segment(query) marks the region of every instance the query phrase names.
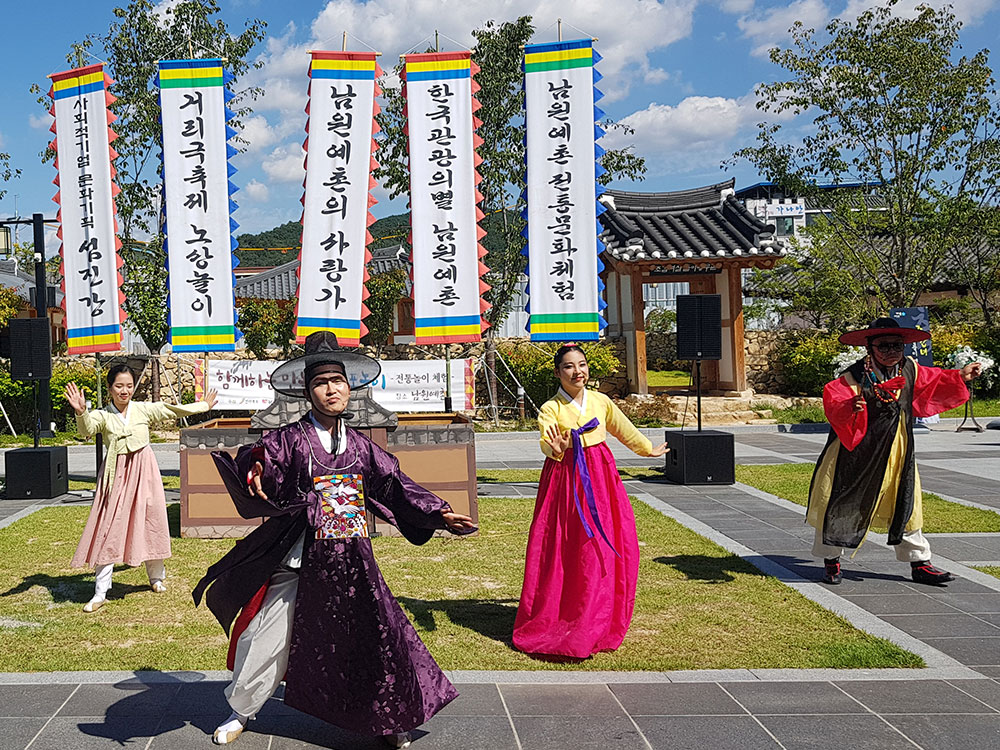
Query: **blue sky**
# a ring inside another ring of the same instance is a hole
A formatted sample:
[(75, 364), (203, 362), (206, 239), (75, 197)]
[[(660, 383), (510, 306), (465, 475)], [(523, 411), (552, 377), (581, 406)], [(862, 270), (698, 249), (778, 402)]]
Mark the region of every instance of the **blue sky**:
[[(534, 16), (537, 42), (555, 40), (557, 16), (563, 17), (565, 38), (593, 35), (601, 56), (603, 106), (609, 116), (634, 126), (636, 135), (605, 144), (615, 146), (631, 141), (648, 162), (648, 178), (636, 185), (615, 185), (643, 190), (677, 190), (709, 184), (736, 176), (738, 186), (757, 182), (757, 176), (746, 164), (724, 172), (719, 165), (736, 149), (752, 141), (760, 114), (755, 108), (754, 86), (779, 76), (780, 71), (766, 59), (769, 47), (788, 43), (787, 29), (796, 19), (818, 29), (835, 16), (852, 17), (873, 4), (870, 0), (797, 0), (793, 2), (744, 0), (370, 0), (220, 0), (222, 15), (231, 28), (240, 29), (247, 18), (258, 17), (268, 22), (267, 38), (252, 54), (265, 65), (246, 80), (266, 88), (245, 126), (250, 148), (236, 158), (240, 231), (260, 231), (299, 217), (302, 176), (302, 150), (309, 49), (339, 49), (343, 30), (384, 53), (382, 64), (388, 69), (400, 54), (414, 47), (424, 48), (436, 29), (442, 33), (442, 49), (468, 48), (472, 41), (470, 31), (490, 19), (502, 21), (526, 14)], [(50, 138), (50, 120), (28, 89), (35, 82), (47, 89), (46, 75), (66, 69), (65, 56), (72, 42), (108, 30), (113, 8), (123, 2), (52, 0), (45, 2), (4, 2), (4, 32), (0, 54), (6, 73), (0, 80), (0, 151), (9, 152), (22, 177), (6, 184), (7, 196), (0, 200), (0, 217), (23, 215), (38, 211), (54, 216), (54, 168), (37, 157)], [(966, 23), (961, 44), (970, 52), (996, 43), (1000, 0), (952, 0), (955, 13)], [(377, 189), (376, 217), (404, 210), (401, 199), (387, 204), (385, 192)], [(906, 0), (897, 7), (904, 13), (916, 3)]]

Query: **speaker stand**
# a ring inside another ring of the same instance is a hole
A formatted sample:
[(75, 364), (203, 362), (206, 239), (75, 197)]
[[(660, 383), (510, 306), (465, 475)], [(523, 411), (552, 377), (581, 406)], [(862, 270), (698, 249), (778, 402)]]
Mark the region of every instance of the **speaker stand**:
[(696, 399), (698, 418), (698, 432), (702, 432), (702, 409), (701, 402), (702, 398), (701, 389), (701, 360), (699, 359), (695, 361), (696, 367)]
[(40, 444), (40, 418), (38, 405), (39, 391), (39, 381), (35, 380), (34, 383), (34, 435), (34, 448), (39, 448)]

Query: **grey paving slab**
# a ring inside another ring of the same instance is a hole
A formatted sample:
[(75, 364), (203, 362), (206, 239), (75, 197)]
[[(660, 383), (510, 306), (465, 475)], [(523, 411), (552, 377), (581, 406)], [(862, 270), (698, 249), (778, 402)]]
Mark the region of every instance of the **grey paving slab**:
[(158, 717), (162, 715), (165, 707), (174, 699), (180, 688), (180, 684), (166, 684), (149, 686), (83, 685), (77, 689), (59, 712), (60, 717), (85, 716), (106, 716), (110, 719), (134, 717)]
[(164, 714), (170, 716), (192, 717), (197, 716), (208, 716), (215, 720), (217, 724), (228, 715), (231, 709), (223, 694), (224, 687), (229, 683), (218, 681), (208, 681), (196, 683), (180, 685), (170, 700), (163, 707)]
[[(212, 736), (215, 729), (227, 715), (211, 718), (205, 715), (175, 724), (168, 719), (156, 731), (148, 750), (187, 750), (200, 747), (207, 748), (212, 747)], [(267, 750), (271, 744), (271, 735), (255, 732), (255, 720), (239, 737), (237, 746), (241, 750)]]
[(16, 717), (51, 717), (59, 709), (76, 689), (76, 685), (63, 684), (61, 685), (0, 685), (0, 716), (11, 718)]
[(413, 750), (467, 750), (471, 747), (480, 746), (505, 750), (517, 750), (519, 746), (510, 721), (507, 717), (492, 717), (476, 716), (472, 717), (444, 716), (438, 714), (414, 734)]
[(932, 614), (922, 613), (903, 615), (883, 615), (882, 619), (919, 638), (956, 636), (965, 637), (977, 636), (996, 637), (1000, 636), (1000, 628), (973, 615), (957, 614)]
[[(0, 750), (23, 750), (43, 727), (48, 719), (41, 718), (13, 718), (5, 716), (0, 716)], [(4, 710), (0, 708), (0, 715)]]
[(498, 687), (494, 684), (470, 684), (459, 687), (459, 696), (442, 710), (437, 716), (451, 716), (455, 717), (470, 716), (488, 717), (499, 716), (506, 718), (506, 710)]
[(884, 718), (916, 741), (923, 750), (994, 750), (1000, 746), (1000, 716), (994, 715), (962, 716), (935, 715), (931, 716), (895, 715), (886, 715)]
[(865, 709), (832, 684), (826, 682), (806, 683), (739, 683), (723, 683), (723, 688), (748, 711), (754, 715), (773, 714), (846, 714), (865, 713)]
[[(599, 721), (582, 721), (576, 716), (514, 716), (514, 726), (523, 750), (552, 750), (556, 748), (572, 748), (576, 750), (648, 750), (648, 745), (633, 722), (628, 717), (601, 717)], [(418, 750), (416, 742), (413, 750)]]
[(618, 684), (609, 686), (626, 711), (633, 716), (648, 715), (669, 716), (746, 714), (738, 703), (718, 685), (713, 683), (697, 684)]
[(623, 716), (624, 712), (620, 704), (606, 685), (501, 685), (500, 689), (510, 715), (514, 717), (525, 716), (599, 716), (604, 717)]
[(913, 714), (944, 713), (992, 713), (992, 709), (959, 688), (947, 682), (930, 680), (921, 682), (873, 681), (837, 683), (837, 687), (847, 693), (874, 713), (909, 713)]
[(1000, 593), (953, 593), (949, 591), (935, 591), (927, 592), (932, 597), (959, 610), (974, 614), (995, 613), (1000, 615)]
[(995, 680), (949, 680), (950, 684), (963, 691), (971, 695), (996, 711), (1000, 712), (1000, 683)]
[[(265, 736), (272, 735), (269, 747), (273, 750), (285, 750), (305, 748), (329, 748), (337, 750), (385, 750), (385, 744), (378, 738), (361, 737), (353, 733), (344, 731), (313, 717), (301, 713), (293, 716), (284, 715), (258, 716), (257, 720), (249, 725), (253, 732)], [(237, 742), (243, 743), (242, 735)]]
[(101, 748), (144, 747), (155, 734), (160, 721), (159, 717), (149, 717), (119, 718), (110, 720), (103, 716), (85, 717), (64, 717), (58, 716), (51, 719), (31, 745), (31, 750), (56, 750)]
[(921, 639), (925, 643), (951, 656), (966, 665), (975, 666), (987, 665), (992, 666), (1000, 666), (1000, 637), (974, 637), (960, 638), (952, 637), (932, 638), (926, 637)]
[(777, 739), (786, 750), (843, 750), (847, 748), (870, 748), (880, 750), (914, 750), (915, 744), (900, 732), (876, 716), (869, 714), (855, 715), (819, 716), (759, 716), (761, 722)]
[(710, 748), (714, 750), (771, 750), (781, 747), (756, 719), (748, 716), (703, 717), (679, 716), (666, 717), (642, 716), (634, 719), (654, 750), (704, 750)]

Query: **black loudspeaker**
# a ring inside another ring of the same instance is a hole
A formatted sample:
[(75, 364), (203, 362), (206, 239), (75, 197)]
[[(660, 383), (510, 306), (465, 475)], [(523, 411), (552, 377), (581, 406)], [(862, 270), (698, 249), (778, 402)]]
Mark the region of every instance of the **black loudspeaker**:
[(678, 484), (687, 485), (732, 485), (735, 481), (734, 440), (733, 434), (714, 430), (694, 431), (666, 431), (666, 440), (670, 449), (666, 456), (665, 474), (667, 479)]
[(676, 299), (677, 309), (676, 327), (677, 331), (677, 360), (720, 360), (722, 355), (721, 312), (721, 295), (697, 294), (695, 295), (678, 295)]
[(51, 347), (49, 321), (47, 317), (14, 319), (9, 321), (10, 333), (10, 357), (11, 379), (21, 381), (47, 380), (51, 378)]
[(5, 458), (6, 496), (9, 499), (50, 499), (68, 493), (68, 466), (67, 449), (64, 445), (34, 448), (22, 448), (6, 451)]

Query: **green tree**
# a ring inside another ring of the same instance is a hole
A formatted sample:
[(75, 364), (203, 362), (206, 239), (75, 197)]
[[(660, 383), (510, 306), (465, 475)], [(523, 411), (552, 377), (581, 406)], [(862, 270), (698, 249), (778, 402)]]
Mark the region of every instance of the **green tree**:
[[(73, 45), (67, 59), (71, 65), (84, 65), (88, 53), (107, 61), (105, 69), (114, 82), (109, 91), (118, 99), (110, 106), (117, 119), (112, 126), (118, 136), (114, 144), (119, 156), (115, 163), (120, 192), (116, 199), (125, 273), (126, 311), (132, 324), (151, 352), (157, 353), (166, 341), (167, 276), (156, 269), (165, 265), (160, 222), (161, 169), (158, 157), (161, 130), (156, 77), (158, 60), (190, 56), (217, 56), (227, 59), (226, 66), (239, 80), (247, 71), (263, 64), (249, 61), (250, 50), (264, 37), (265, 23), (259, 19), (245, 22), (243, 32), (232, 31), (221, 17), (219, 0), (183, 0), (161, 11), (153, 0), (129, 0), (127, 5), (113, 9), (114, 19), (106, 34), (89, 35)], [(240, 87), (235, 81), (229, 88), (237, 95), (228, 105), (237, 115), (232, 125), (239, 131), (241, 122), (251, 111), (250, 102), (262, 93), (258, 87)], [(157, 367), (152, 368), (153, 399), (159, 398)], [(141, 241), (149, 236), (151, 241), (144, 245)]]
[[(749, 159), (765, 177), (782, 186), (787, 193), (806, 197), (822, 207), (828, 219), (805, 229), (812, 253), (823, 253), (822, 263), (843, 270), (840, 276), (855, 298), (870, 296), (878, 309), (912, 305), (938, 275), (947, 252), (964, 242), (974, 212), (996, 202), (1000, 170), (1000, 112), (986, 49), (968, 57), (959, 55), (959, 23), (949, 8), (933, 9), (922, 5), (911, 18), (898, 16), (895, 1), (863, 12), (853, 21), (833, 20), (822, 39), (798, 22), (791, 28), (792, 48), (772, 50), (771, 60), (788, 74), (783, 80), (758, 86), (759, 108), (768, 113), (812, 116), (810, 132), (799, 140), (782, 140), (785, 127), (777, 123), (761, 123), (756, 145), (739, 150), (733, 157)], [(828, 185), (860, 184), (862, 188), (836, 190)], [(787, 126), (794, 134), (800, 127), (797, 122)]]
[(287, 356), (291, 346), (295, 322), (295, 305), (283, 304), (271, 299), (251, 299), (244, 302), (238, 309), (238, 327), (243, 332), (245, 344), (257, 359), (267, 359), (266, 348), (274, 344), (280, 346), (283, 356)]
[(394, 269), (387, 272), (371, 276), (367, 284), (369, 295), (365, 303), (371, 313), (364, 321), (369, 331), (367, 343), (379, 347), (385, 346), (392, 333), (394, 311), (404, 292), (407, 274), (403, 269)]
[(0, 286), (0, 328), (5, 328), (11, 319), (16, 317), (20, 311), (24, 308), (25, 302), (12, 287)]
[[(10, 153), (0, 152), (0, 183), (5, 183), (19, 176), (21, 170), (10, 167)], [(0, 200), (6, 195), (7, 190), (0, 188)]]

